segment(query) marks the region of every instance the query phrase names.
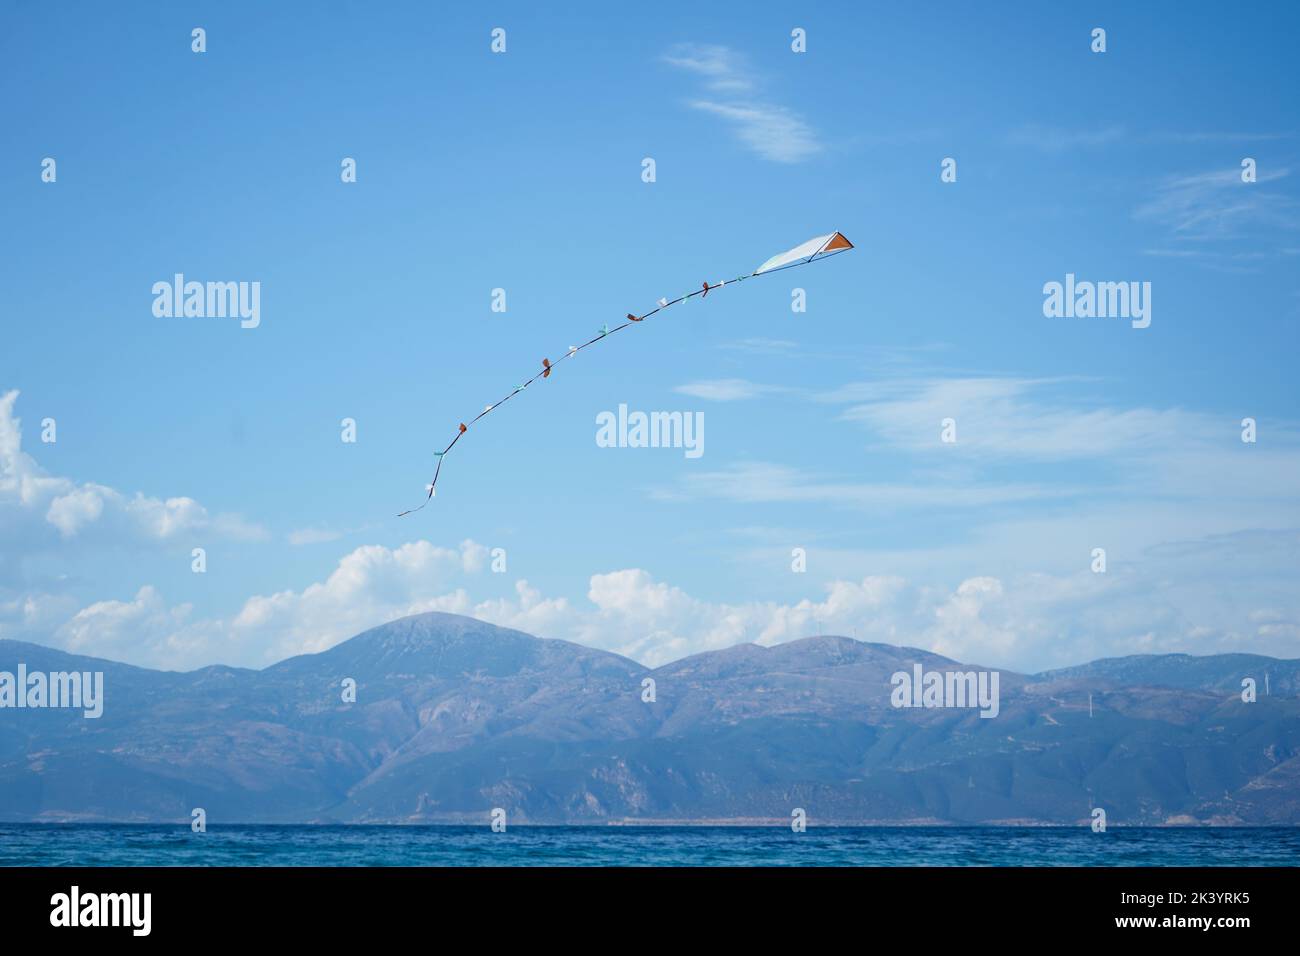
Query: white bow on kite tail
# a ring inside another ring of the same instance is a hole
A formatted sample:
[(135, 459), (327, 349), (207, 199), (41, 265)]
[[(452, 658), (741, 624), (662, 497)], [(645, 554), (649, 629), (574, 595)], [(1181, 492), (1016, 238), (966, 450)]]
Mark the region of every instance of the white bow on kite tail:
[(817, 237), (767, 260), (752, 273), (713, 284), (704, 281), (701, 288), (672, 300), (660, 299), (654, 309), (640, 316), (629, 313), (623, 323), (611, 328), (607, 325), (601, 327), (593, 338), (577, 346), (570, 346), (566, 352), (553, 363), (547, 358), (542, 359), (541, 368), (533, 377), (515, 387), (501, 399), (487, 406), (467, 423), (460, 423), (456, 435), (442, 451), (434, 452), (437, 463), (425, 502), (416, 508), (400, 513), (399, 517), (421, 510), (427, 505), (434, 495), (443, 460), (470, 427), (540, 378), (548, 378), (555, 367), (578, 352), (627, 327), (633, 323), (640, 322), (669, 307), (698, 296), (705, 298), (708, 292), (734, 282), (820, 260), (853, 248), (851, 242), (838, 231), (831, 234)]

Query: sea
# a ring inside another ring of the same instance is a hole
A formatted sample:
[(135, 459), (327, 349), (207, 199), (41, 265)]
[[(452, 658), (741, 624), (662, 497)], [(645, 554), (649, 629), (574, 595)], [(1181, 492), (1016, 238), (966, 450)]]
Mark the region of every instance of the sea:
[(510, 826), (496, 833), (489, 826), (213, 825), (196, 834), (186, 825), (66, 824), (0, 824), (0, 866), (694, 866), (1092, 866), (1300, 866), (1300, 828), (1111, 828), (1098, 834), (1087, 827), (810, 827), (802, 833), (779, 827), (699, 826)]

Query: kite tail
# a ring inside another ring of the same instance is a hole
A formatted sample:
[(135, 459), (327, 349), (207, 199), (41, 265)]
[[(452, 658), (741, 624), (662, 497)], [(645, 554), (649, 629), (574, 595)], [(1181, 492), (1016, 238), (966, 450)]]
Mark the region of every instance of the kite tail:
[(603, 325), (594, 337), (578, 346), (572, 346), (557, 360), (542, 359), (541, 369), (498, 401), (487, 406), (466, 424), (462, 421), (455, 436), (443, 450), (435, 453), (437, 464), (424, 503), (397, 515), (401, 517), (423, 510), (434, 497), (444, 458), (472, 425), (539, 379), (547, 379), (559, 364), (573, 357), (579, 352), (634, 323), (639, 323), (665, 309), (698, 296), (703, 300), (710, 291), (724, 286), (729, 282), (737, 282), (760, 275), (807, 264), (853, 248), (847, 239), (837, 232), (829, 236), (820, 237), (769, 260), (752, 273), (712, 285), (706, 280), (700, 288), (671, 300), (661, 298), (655, 308), (641, 315), (627, 313), (625, 322), (612, 328)]

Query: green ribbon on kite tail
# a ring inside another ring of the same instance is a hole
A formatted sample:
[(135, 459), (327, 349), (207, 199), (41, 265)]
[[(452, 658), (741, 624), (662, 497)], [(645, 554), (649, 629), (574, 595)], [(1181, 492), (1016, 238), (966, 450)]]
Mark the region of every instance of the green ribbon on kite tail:
[(584, 349), (634, 323), (638, 323), (671, 306), (688, 301), (697, 296), (704, 300), (709, 292), (734, 282), (810, 263), (853, 248), (852, 243), (839, 232), (816, 237), (794, 248), (770, 258), (750, 274), (712, 284), (704, 282), (701, 288), (672, 300), (660, 299), (655, 308), (642, 315), (627, 314), (625, 322), (612, 328), (607, 325), (602, 326), (593, 338), (577, 346), (572, 346), (555, 362), (543, 357), (541, 368), (527, 381), (517, 386), (501, 400), (487, 406), (467, 423), (461, 422), (454, 437), (443, 450), (434, 452), (437, 462), (433, 478), (428, 486), (428, 494), (424, 503), (417, 507), (400, 513), (400, 517), (422, 510), (434, 497), (441, 468), (446, 456), (472, 425), (522, 391), (539, 378), (547, 378), (559, 364)]

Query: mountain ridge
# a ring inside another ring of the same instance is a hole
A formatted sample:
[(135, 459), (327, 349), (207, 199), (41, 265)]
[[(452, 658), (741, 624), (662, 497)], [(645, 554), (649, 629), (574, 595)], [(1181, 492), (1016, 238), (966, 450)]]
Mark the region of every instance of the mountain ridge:
[[(503, 807), (515, 822), (564, 823), (785, 819), (797, 805), (819, 822), (1078, 823), (1097, 803), (1118, 823), (1300, 823), (1300, 662), (1249, 655), (1134, 655), (1032, 674), (1000, 671), (1000, 710), (991, 720), (970, 708), (895, 708), (890, 676), (919, 664), (926, 671), (984, 671), (920, 649), (821, 635), (769, 647), (747, 644), (696, 654), (651, 669), (619, 654), (432, 611), (371, 628), (320, 653), (293, 656), (258, 670), (211, 666), (188, 672), (152, 671), (18, 641), (0, 640), (0, 667), (105, 671), (105, 716), (92, 721), (65, 710), (0, 710), (0, 820), (188, 820), (191, 808), (204, 807), (212, 822), (482, 822), (493, 807)], [(1255, 704), (1241, 702), (1241, 679), (1252, 675), (1260, 686)], [(356, 680), (356, 703), (342, 700), (342, 681)]]

